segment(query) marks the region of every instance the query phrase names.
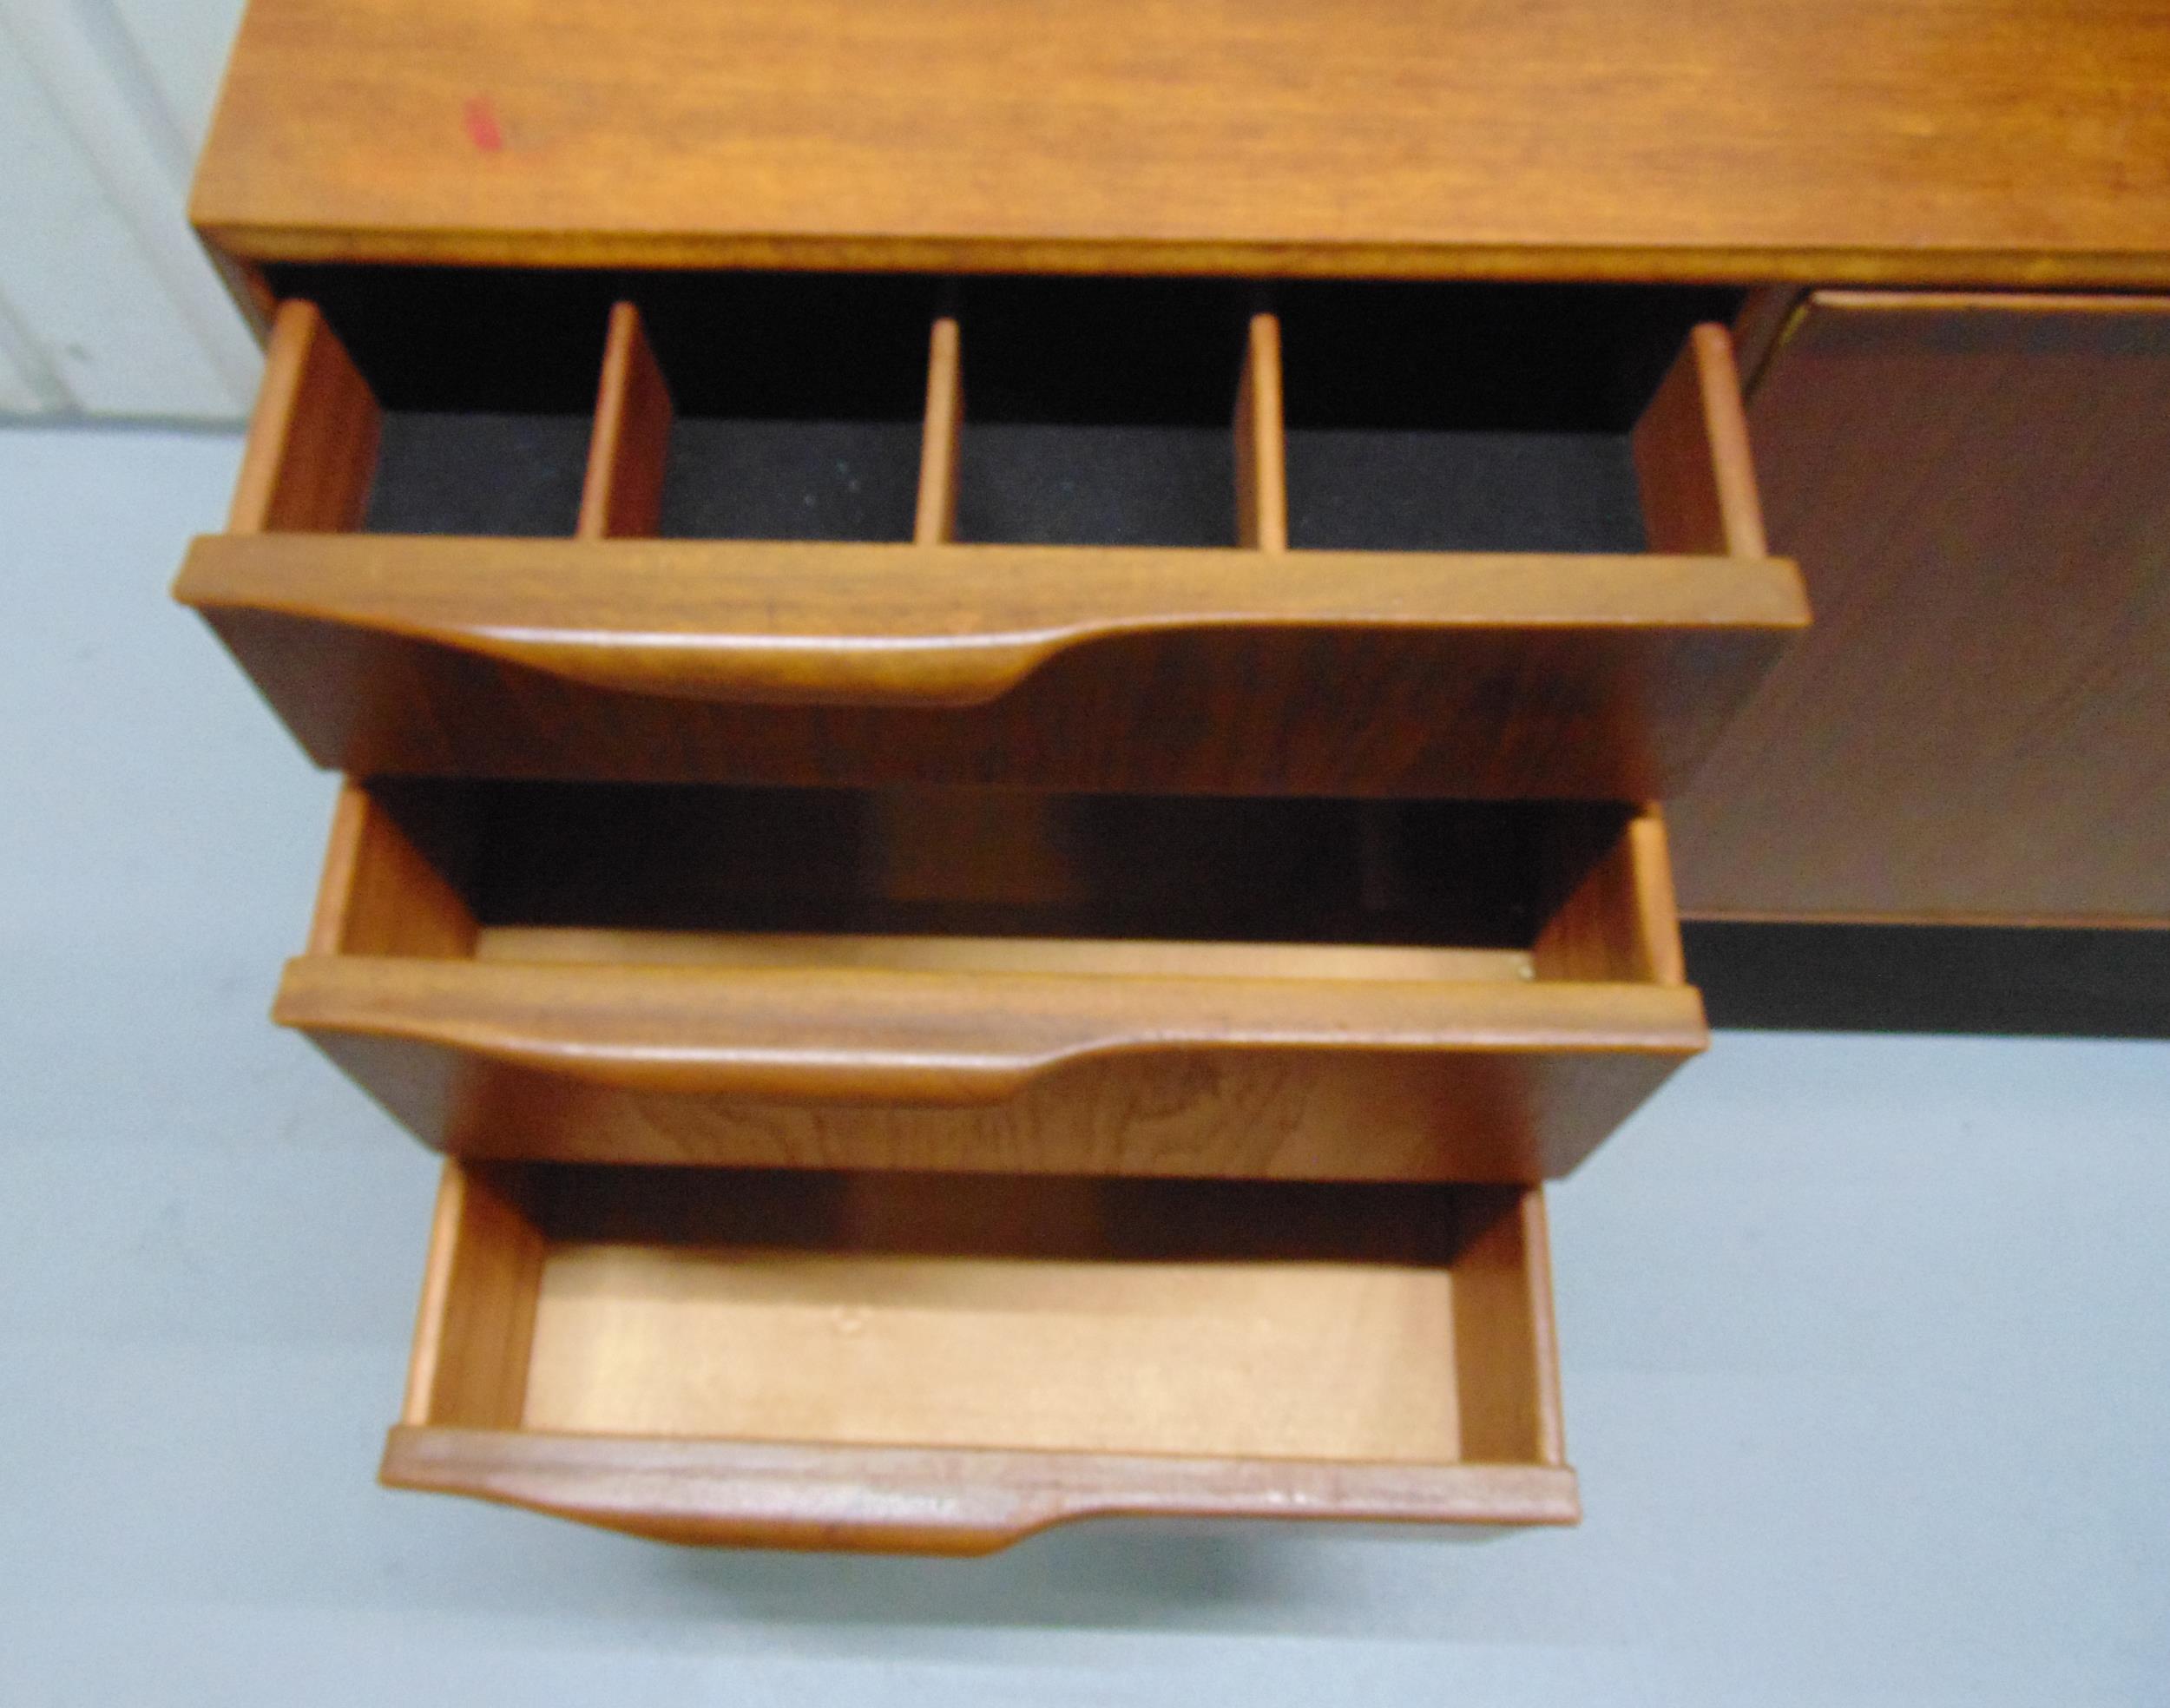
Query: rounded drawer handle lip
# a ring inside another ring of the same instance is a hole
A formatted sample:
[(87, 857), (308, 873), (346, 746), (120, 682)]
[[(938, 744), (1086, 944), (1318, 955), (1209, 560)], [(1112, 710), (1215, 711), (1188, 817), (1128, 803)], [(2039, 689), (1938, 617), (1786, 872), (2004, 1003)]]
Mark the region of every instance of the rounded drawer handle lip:
[[(1286, 555), (1317, 579), (1264, 587), (1259, 553), (1106, 549), (885, 546), (837, 549), (895, 555), (897, 574), (965, 575), (957, 604), (909, 610), (889, 633), (759, 627), (760, 598), (717, 610), (709, 629), (586, 621), (500, 620), (487, 614), (490, 601), (551, 600), (516, 585), (453, 592), (450, 607), (389, 579), (373, 554), (395, 546), (434, 561), (454, 588), (471, 565), (445, 547), (541, 546), (529, 575), (546, 585), (554, 542), (457, 542), (431, 536), (255, 535), (200, 538), (175, 588), (176, 596), (215, 620), (221, 614), (291, 620), (458, 652), (608, 691), (700, 702), (878, 707), (965, 708), (1001, 699), (1059, 656), (1095, 645), (1154, 636), (1267, 633), (1381, 636), (1790, 632), (1807, 621), (1798, 572), (1782, 559), (1486, 554), (1297, 553)], [(1014, 559), (1014, 579), (1069, 564), (1088, 583), (1065, 585), (1048, 612), (997, 611), (976, 627), (993, 592), (988, 568)], [(804, 542), (762, 543), (760, 552), (784, 614), (792, 605), (790, 576), (820, 573)], [(1140, 575), (1172, 556), (1193, 562), (1184, 589), (1138, 589)], [(1531, 599), (1515, 582), (1543, 565), (1570, 576), (1571, 590)], [(674, 576), (664, 574), (635, 599), (677, 615), (692, 608), (667, 598)], [(851, 590), (871, 579), (861, 569), (858, 581), (842, 576), (833, 617), (852, 621)], [(1135, 559), (1097, 593), (1089, 580), (1109, 558)], [(619, 548), (686, 542), (619, 542), (573, 546), (582, 556)], [(1426, 575), (1472, 588), (1465, 603), (1425, 583)], [(1367, 569), (1373, 581), (1350, 597), (1342, 581)]]
[[(503, 1066), (612, 1089), (658, 1094), (956, 1106), (1002, 1102), (1056, 1068), (1123, 1055), (1333, 1051), (1379, 1054), (1464, 1051), (1513, 1054), (1631, 1053), (1694, 1054), (1707, 1041), (1699, 994), (1688, 986), (1483, 986), (1482, 1008), (1509, 1013), (1454, 1012), (1450, 985), (1417, 986), (1407, 1011), (1342, 1027), (1271, 1012), (1198, 1017), (1181, 1026), (1084, 1012), (1020, 1022), (1002, 1004), (1001, 992), (1058, 989), (1069, 980), (1035, 975), (738, 973), (720, 983), (700, 969), (635, 969), (610, 982), (636, 1000), (708, 986), (740, 995), (761, 983), (781, 995), (834, 990), (840, 1003), (858, 995), (864, 1041), (847, 1046), (814, 1027), (755, 1008), (702, 1017), (697, 1005), (646, 1017), (615, 1005), (612, 1028), (582, 1030), (595, 1013), (551, 1013), (550, 986), (574, 998), (598, 987), (596, 969), (551, 969), (538, 998), (532, 969), (438, 963), (308, 955), (290, 962), (273, 1011), (279, 1023), (313, 1033), (383, 1039), (460, 1052)], [(964, 988), (972, 990), (974, 1008), (958, 1024), (923, 1015), (917, 998)], [(1097, 980), (1153, 989), (1186, 982), (1225, 992), (1272, 981)], [(1306, 1001), (1331, 1006), (1314, 986)], [(1427, 998), (1443, 1012), (1424, 1014)]]
[(687, 701), (758, 705), (963, 708), (987, 704), (1009, 693), (1059, 654), (1131, 635), (1235, 626), (1220, 618), (1082, 625), (1035, 633), (911, 636), (707, 634), (370, 622), (372, 631), (483, 656), (592, 687)]
[(1104, 619), (1040, 630), (977, 634), (904, 636), (695, 634), (418, 622), (389, 618), (352, 618), (261, 603), (236, 608), (444, 648), (604, 691), (698, 703), (845, 708), (963, 710), (992, 703), (1014, 692), (1058, 658), (1124, 640), (1208, 635), (1395, 636), (1679, 632), (1700, 628), (1739, 632), (1746, 624), (1560, 621), (1451, 627), (1421, 618), (1363, 616), (1286, 618), (1230, 613), (1176, 613)]
[(1581, 1517), (1574, 1471), (1561, 1465), (1467, 1463), (1407, 1466), (1297, 1460), (1228, 1460), (1037, 1449), (816, 1445), (780, 1442), (692, 1441), (424, 1426), (398, 1425), (389, 1433), (380, 1476), (390, 1486), (463, 1494), (652, 1537), (707, 1545), (965, 1554), (989, 1554), (1058, 1524), (1099, 1517), (1318, 1518), (1477, 1524), (1574, 1524)]

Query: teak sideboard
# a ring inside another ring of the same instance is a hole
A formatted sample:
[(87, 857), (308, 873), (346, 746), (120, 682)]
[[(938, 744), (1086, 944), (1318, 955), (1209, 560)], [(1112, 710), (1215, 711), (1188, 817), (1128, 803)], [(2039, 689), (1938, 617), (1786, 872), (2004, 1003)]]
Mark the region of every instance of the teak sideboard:
[(345, 773), (316, 913), (275, 1008), (445, 1161), (406, 1398), (382, 1475), (674, 1540), (977, 1553), (1057, 1521), (1110, 1513), (1393, 1519), (1489, 1526), (1571, 1522), (1542, 1197), (1708, 1040), (1678, 919), (2163, 925), (2170, 897), (2170, 34), (2154, 4), (1787, 0), (1477, 9), (1335, 0), (1006, 5), (987, 1), (253, 0), (240, 30), (191, 211), (268, 351), (228, 530), (194, 543), (177, 583), (314, 762)]

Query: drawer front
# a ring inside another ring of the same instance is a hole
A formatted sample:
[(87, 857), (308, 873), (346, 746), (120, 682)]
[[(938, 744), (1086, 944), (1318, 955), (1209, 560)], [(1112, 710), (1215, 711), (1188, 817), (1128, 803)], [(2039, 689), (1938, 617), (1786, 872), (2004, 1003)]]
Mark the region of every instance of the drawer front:
[[(1280, 320), (1194, 315), (1201, 353), (1160, 348), (1170, 332), (1128, 325), (1087, 299), (974, 307), (917, 324), (920, 420), (830, 424), (844, 480), (802, 469), (733, 414), (758, 407), (896, 411), (898, 389), (835, 397), (818, 378), (798, 405), (714, 380), (716, 331), (685, 331), (682, 305), (617, 302), (608, 312), (590, 415), (526, 380), (482, 402), (553, 402), (559, 411), (447, 411), (398, 352), (366, 345), (358, 363), (312, 302), (284, 305), (228, 535), (196, 542), (176, 592), (205, 615), (317, 762), (355, 772), (871, 785), (911, 781), (1197, 792), (1652, 798), (1678, 785), (1807, 614), (1793, 567), (1766, 557), (1729, 343), (1715, 325), (1694, 330), (1611, 464), (1597, 455), (1580, 482), (1535, 456), (1540, 435), (1477, 436), (1491, 461), (1467, 476), (1475, 503), (1508, 514), (1504, 538), (1593, 538), (1614, 549), (1574, 552), (1291, 549), (1324, 540), (1394, 537), (1395, 506), (1451, 477), (1453, 436), (1286, 431)], [(1625, 519), (1562, 520), (1608, 477), (1624, 497)], [(1115, 380), (1067, 371), (1066, 339), (1108, 354)], [(1177, 416), (1137, 441), (1098, 424), (1108, 413)], [(967, 430), (965, 373), (983, 371), (992, 421)], [(894, 314), (870, 371), (898, 367)], [(1330, 315), (1317, 336), (1338, 359), (1346, 331)], [(785, 447), (806, 442), (803, 421), (766, 429)], [(661, 529), (761, 537), (656, 537)]]
[(1420, 804), (1001, 795), (937, 791), (905, 796), (554, 785), (351, 785), (339, 807), (311, 952), (289, 963), (276, 1008), (428, 1143), (466, 1157), (840, 1168), (1531, 1181), (1567, 1172), (1706, 1041), (1698, 995), (1682, 982), (1661, 823), (1654, 811), (1559, 803)]
[(1533, 1189), (788, 1173), (453, 1164), (440, 1194), (405, 1409), (383, 1461), (388, 1484), (483, 1497), (677, 1542), (983, 1554), (1059, 1521), (1116, 1514), (1394, 1520), (1496, 1525), (1575, 1521), (1575, 1474), (1564, 1463), (1542, 1201)]

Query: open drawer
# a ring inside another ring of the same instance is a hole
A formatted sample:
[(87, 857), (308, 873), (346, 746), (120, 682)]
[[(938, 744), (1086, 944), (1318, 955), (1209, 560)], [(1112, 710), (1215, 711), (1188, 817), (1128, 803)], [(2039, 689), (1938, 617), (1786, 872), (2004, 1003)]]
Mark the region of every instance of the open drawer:
[(1706, 1039), (1698, 995), (1683, 983), (1662, 825), (1655, 812), (1608, 804), (1047, 794), (945, 789), (862, 792), (406, 778), (349, 785), (340, 803), (309, 952), (288, 963), (275, 1007), (426, 1142), (467, 1158), (1031, 1173), (1531, 1182), (1569, 1170)]
[(820, 279), (732, 276), (618, 281), (542, 273), (493, 281), (364, 267), (297, 279), (279, 312), (228, 534), (196, 542), (179, 581), (317, 762), (352, 772), (861, 785), (930, 781), (1115, 791), (1652, 799), (1679, 785), (1807, 613), (1797, 572), (1766, 555), (1731, 350), (1720, 327), (1684, 324), (1693, 293), (1378, 293), (1384, 286), (1279, 286), (1278, 314), (1238, 287), (1194, 281)]
[(496, 1500), (675, 1542), (982, 1554), (1059, 1521), (1113, 1514), (1403, 1520), (1494, 1525), (1574, 1522), (1576, 1482), (1563, 1460), (1543, 1207), (1539, 1192), (1522, 1188), (590, 1168), (449, 1163), (438, 1203), (405, 1408), (382, 1464), (386, 1483)]

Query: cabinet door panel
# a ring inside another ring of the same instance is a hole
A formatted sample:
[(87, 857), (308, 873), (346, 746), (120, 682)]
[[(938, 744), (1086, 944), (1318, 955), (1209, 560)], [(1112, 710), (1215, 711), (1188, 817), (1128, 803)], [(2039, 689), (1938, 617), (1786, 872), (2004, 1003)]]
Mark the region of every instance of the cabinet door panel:
[(1701, 916), (2141, 923), (2170, 915), (2170, 299), (1942, 296), (1827, 292), (1810, 297), (1757, 383), (1749, 410), (1772, 548), (1800, 562), (1817, 624), (1777, 666), (1671, 816), (1683, 908)]

